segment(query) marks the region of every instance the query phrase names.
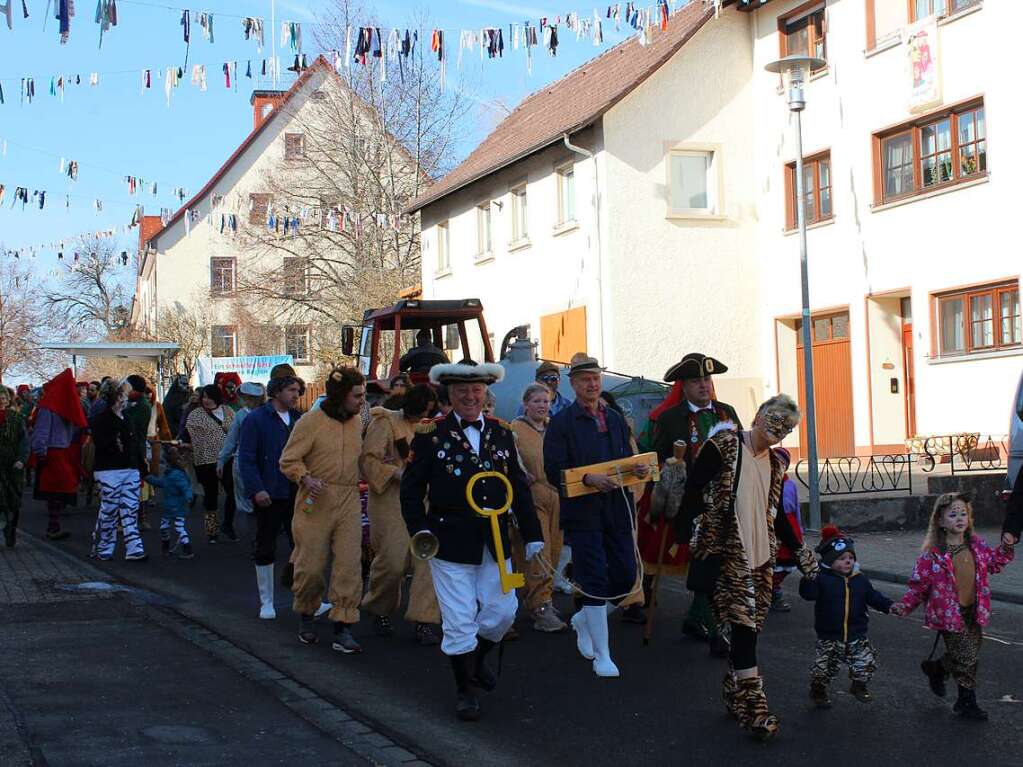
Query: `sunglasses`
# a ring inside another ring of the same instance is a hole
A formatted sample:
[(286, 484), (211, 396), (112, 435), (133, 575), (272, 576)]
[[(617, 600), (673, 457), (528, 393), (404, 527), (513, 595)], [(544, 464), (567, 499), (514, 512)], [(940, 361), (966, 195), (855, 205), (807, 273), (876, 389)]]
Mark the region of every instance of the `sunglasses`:
[(549, 374), (549, 375), (540, 376), (539, 380), (546, 383), (550, 383), (555, 382), (560, 380), (560, 375), (556, 374)]

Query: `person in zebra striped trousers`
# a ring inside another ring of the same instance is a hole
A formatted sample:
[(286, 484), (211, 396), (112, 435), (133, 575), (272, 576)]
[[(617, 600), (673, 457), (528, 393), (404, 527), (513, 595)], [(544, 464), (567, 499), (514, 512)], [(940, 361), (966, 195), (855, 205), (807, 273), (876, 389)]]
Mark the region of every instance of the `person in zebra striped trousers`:
[(100, 506), (94, 536), (94, 554), (100, 560), (112, 560), (116, 544), (118, 522), (122, 527), (127, 561), (143, 561), (147, 559), (138, 525), (138, 516), (140, 485), (140, 467), (145, 466), (145, 456), (138, 447), (145, 443), (135, 435), (136, 426), (123, 417), (128, 398), (124, 385), (111, 380), (104, 385), (101, 394), (108, 407), (90, 421), (91, 434), (96, 447), (94, 474), (96, 482), (100, 489)]

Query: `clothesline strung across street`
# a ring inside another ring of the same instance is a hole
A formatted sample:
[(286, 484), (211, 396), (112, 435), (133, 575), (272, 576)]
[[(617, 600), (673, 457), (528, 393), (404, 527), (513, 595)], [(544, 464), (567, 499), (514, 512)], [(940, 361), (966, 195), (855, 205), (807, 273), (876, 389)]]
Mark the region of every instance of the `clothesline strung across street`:
[[(508, 31), (508, 47), (515, 51), (524, 49), (528, 73), (532, 73), (533, 49), (542, 45), (550, 56), (556, 56), (558, 47), (574, 30), (576, 41), (591, 40), (596, 47), (603, 44), (605, 23), (620, 31), (624, 25), (638, 33), (640, 46), (649, 44), (656, 30), (666, 31), (670, 15), (694, 2), (720, 7), (720, 0), (656, 0), (650, 4), (620, 2), (594, 8), (590, 17), (573, 10), (563, 15), (541, 16), (535, 24), (530, 21), (472, 28), (438, 28), (414, 30), (408, 27), (348, 26), (344, 28), (344, 56), (334, 50), (336, 69), (349, 68), (355, 63), (365, 66), (379, 61), (382, 80), (386, 80), (388, 62), (399, 67), (399, 75), (403, 77), (402, 60), (414, 55), (416, 46), (422, 43), (438, 61), (443, 86), (448, 60), (457, 48), (457, 66), (461, 68), (465, 51), (479, 50), (481, 60), (503, 58), (505, 50), (504, 29)], [(186, 49), (184, 66), (176, 68), (178, 80), (185, 76), (191, 43), (193, 18), (207, 42), (214, 43), (214, 19), (216, 15), (241, 19), (245, 40), (256, 38), (259, 52), (265, 47), (265, 20), (261, 17), (214, 13), (183, 8), (130, 0), (137, 4), (182, 12), (178, 22)], [(295, 57), (291, 71), (301, 72), (305, 65), (302, 43), (302, 22), (284, 21), (281, 26), (281, 48), (290, 48)], [(102, 30), (118, 23), (113, 0), (101, 0), (95, 17)], [(35, 77), (20, 77), (22, 103), (31, 103), (35, 96)], [(231, 88), (231, 75), (237, 87), (237, 61), (222, 64), (227, 87)], [(63, 96), (64, 83), (51, 76), (50, 93)], [(206, 65), (201, 65), (201, 77), (193, 70), (193, 82), (200, 81), (202, 91), (206, 89)], [(275, 55), (270, 57), (272, 76), (280, 73), (279, 58)], [(143, 69), (143, 90), (151, 86), (151, 69)], [(173, 68), (168, 68), (166, 89), (169, 107)], [(61, 40), (65, 43), (70, 19), (61, 20)], [(329, 26), (341, 30), (339, 25), (331, 23), (305, 22), (309, 26)], [(58, 0), (59, 8), (65, 8), (66, 0)], [(251, 77), (251, 58), (246, 65)], [(8, 24), (10, 28), (10, 7), (8, 3)]]
[(155, 198), (162, 194), (172, 193), (180, 205), (188, 196), (187, 188), (180, 186), (168, 186), (139, 175), (122, 173), (91, 162), (83, 162), (69, 158), (64, 154), (55, 153), (0, 137), (0, 160), (7, 160), (10, 147), (59, 160), (55, 170), (69, 180), (69, 188), (75, 188), (80, 175), (80, 168), (93, 168), (109, 175), (115, 176), (122, 180), (131, 196), (147, 194)]
[[(132, 225), (136, 224), (142, 215), (143, 206), (135, 201), (112, 200), (88, 195), (68, 192), (62, 193), (33, 187), (0, 182), (0, 212), (2, 212), (4, 203), (9, 201), (8, 210), (17, 210), (20, 203), (20, 211), (39, 211), (52, 210), (59, 206), (69, 212), (72, 208), (72, 199), (89, 200), (92, 207), (97, 214), (101, 214), (107, 205), (121, 205), (133, 208)], [(161, 217), (169, 219), (173, 212), (171, 208), (161, 207)], [(183, 189), (179, 191), (183, 198), (188, 195)]]
[[(66, 270), (76, 271), (86, 263), (94, 243), (104, 240), (130, 234), (134, 226), (125, 225), (111, 229), (86, 231), (46, 243), (39, 243), (0, 250), (0, 257), (7, 259), (36, 261), (38, 256), (52, 252), (58, 265), (63, 264)], [(129, 266), (130, 258), (127, 250), (123, 250), (116, 258), (115, 267), (125, 268)], [(48, 276), (62, 276), (65, 272), (58, 270), (47, 272)]]

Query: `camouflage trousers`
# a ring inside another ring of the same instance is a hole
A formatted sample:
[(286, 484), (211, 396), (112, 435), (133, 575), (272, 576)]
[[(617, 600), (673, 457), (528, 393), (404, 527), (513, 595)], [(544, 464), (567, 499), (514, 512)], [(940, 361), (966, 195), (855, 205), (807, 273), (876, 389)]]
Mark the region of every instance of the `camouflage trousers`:
[(846, 643), (839, 640), (826, 640), (818, 639), (816, 643), (816, 656), (811, 669), (811, 682), (827, 685), (836, 677), (840, 663), (845, 663), (849, 669), (850, 680), (868, 683), (877, 668), (875, 649), (866, 637), (852, 640)]

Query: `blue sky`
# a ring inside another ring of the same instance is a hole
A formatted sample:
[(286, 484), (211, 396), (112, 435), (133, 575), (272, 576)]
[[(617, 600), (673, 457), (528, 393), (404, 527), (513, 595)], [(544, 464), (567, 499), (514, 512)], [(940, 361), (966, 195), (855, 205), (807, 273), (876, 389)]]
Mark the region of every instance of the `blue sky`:
[[(0, 213), (0, 246), (18, 248), (72, 237), (79, 233), (122, 227), (129, 222), (136, 204), (143, 203), (148, 213), (179, 206), (172, 192), (179, 185), (194, 194), (253, 127), (249, 97), (254, 87), (268, 87), (268, 83), (241, 78), (237, 90), (224, 88), (222, 63), (237, 60), (242, 75), (250, 58), (257, 73), (257, 60), (269, 55), (270, 0), (203, 0), (202, 8), (214, 13), (214, 45), (205, 41), (197, 24), (192, 24), (188, 74), (167, 105), (157, 69), (184, 63), (185, 48), (179, 23), (181, 11), (166, 6), (182, 6), (190, 0), (118, 0), (119, 25), (107, 31), (99, 48), (99, 27), (92, 21), (96, 0), (80, 0), (67, 45), (60, 45), (56, 19), (44, 20), (45, 0), (27, 0), (31, 18), (21, 19), (20, 0), (15, 0), (13, 32), (0, 20), (0, 78), (6, 103), (0, 106), (0, 147), (7, 140), (7, 157), (0, 157), (0, 182), (8, 187)], [(624, 38), (605, 23), (604, 44), (598, 47), (563, 30), (556, 59), (537, 50), (532, 75), (527, 74), (523, 50), (513, 51), (507, 39), (504, 59), (483, 62), (466, 52), (464, 67), (477, 73), (479, 108), (466, 125), (465, 154), (479, 141), (501, 113), (486, 105), (496, 100), (513, 108), (524, 96), (560, 76)], [(508, 24), (565, 14), (543, 0), (521, 3), (504, 0), (367, 0), (366, 5), (381, 27), (408, 27), (417, 15), (428, 11), (430, 26), (446, 29), (450, 46), (461, 29)], [(306, 54), (316, 53), (309, 24), (331, 0), (276, 0), (277, 20), (303, 21)], [(263, 16), (267, 21), (267, 49), (260, 55), (254, 42), (244, 40), (239, 16)], [(16, 186), (47, 191), (45, 210), (10, 206)], [(123, 178), (127, 174), (158, 182), (159, 195), (129, 194)], [(50, 77), (62, 75), (71, 80), (80, 75), (82, 85), (68, 84), (63, 99), (49, 95)], [(208, 92), (190, 85), (190, 66), (195, 63), (207, 64)], [(32, 104), (19, 105), (20, 78), (28, 76), (34, 77), (36, 97)], [(40, 253), (34, 266), (43, 277), (57, 266), (55, 253)], [(73, 182), (58, 173), (61, 157), (79, 162), (78, 180)], [(152, 90), (141, 92), (141, 69), (153, 69)], [(580, 17), (591, 16), (596, 4), (578, 6)], [(100, 72), (98, 87), (88, 86), (90, 72)], [(104, 201), (102, 214), (92, 210), (95, 197)], [(124, 237), (120, 247), (132, 246), (134, 238)], [(452, 51), (449, 73), (454, 71), (456, 51)], [(67, 194), (71, 195), (70, 209), (64, 208)]]

